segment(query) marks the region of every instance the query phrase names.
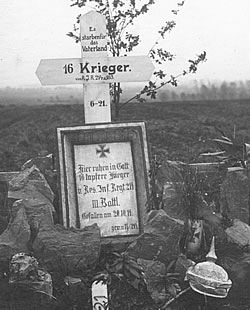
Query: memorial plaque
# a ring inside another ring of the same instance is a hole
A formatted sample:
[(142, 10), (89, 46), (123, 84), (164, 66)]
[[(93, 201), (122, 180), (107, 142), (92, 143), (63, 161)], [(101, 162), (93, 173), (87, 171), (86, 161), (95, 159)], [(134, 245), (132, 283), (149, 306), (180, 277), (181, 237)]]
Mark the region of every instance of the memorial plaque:
[(116, 237), (132, 237), (142, 233), (146, 205), (148, 197), (148, 157), (145, 125), (142, 121), (138, 123), (127, 123), (105, 124), (76, 127), (58, 128), (59, 165), (61, 178), (62, 213), (63, 225), (81, 228), (97, 223), (101, 231), (101, 236), (105, 239)]
[[(133, 162), (130, 142), (123, 142), (119, 143), (98, 144), (84, 145), (74, 145), (75, 163), (75, 173), (77, 192), (78, 205), (80, 218), (80, 228), (94, 223), (98, 221), (103, 237), (117, 235), (117, 233), (121, 235), (133, 235), (139, 233), (139, 225), (137, 209), (136, 189)], [(115, 218), (115, 222), (111, 219)]]

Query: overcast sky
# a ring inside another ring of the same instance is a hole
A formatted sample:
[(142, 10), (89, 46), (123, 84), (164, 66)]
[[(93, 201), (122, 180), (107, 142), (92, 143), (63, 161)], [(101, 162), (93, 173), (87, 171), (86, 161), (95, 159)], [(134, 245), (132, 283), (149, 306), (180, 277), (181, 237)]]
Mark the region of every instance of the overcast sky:
[[(138, 20), (133, 31), (141, 33), (141, 45), (135, 52), (139, 55), (146, 54), (158, 36), (157, 31), (167, 20), (176, 19), (177, 25), (171, 34), (167, 36), (163, 44), (164, 48), (176, 54), (176, 60), (172, 63), (167, 63), (167, 69), (170, 74), (177, 74), (188, 65), (187, 61), (204, 50), (207, 52), (207, 62), (201, 65), (197, 74), (193, 75), (191, 79), (206, 80), (250, 80), (250, 0), (187, 0), (177, 17), (170, 12), (176, 8), (178, 1), (170, 0), (155, 0), (155, 4), (150, 12)], [(0, 87), (20, 87), (41, 86), (35, 74), (40, 58), (75, 58), (80, 57), (80, 45), (65, 35), (72, 30), (75, 16), (86, 11), (70, 7), (70, 0), (1, 0), (0, 37)]]

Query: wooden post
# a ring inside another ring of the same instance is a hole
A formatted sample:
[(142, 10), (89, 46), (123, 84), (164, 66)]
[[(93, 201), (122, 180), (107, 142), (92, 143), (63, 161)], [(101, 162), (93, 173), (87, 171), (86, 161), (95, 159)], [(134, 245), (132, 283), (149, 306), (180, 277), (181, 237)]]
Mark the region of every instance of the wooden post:
[(101, 281), (100, 282), (94, 281), (92, 285), (92, 304), (93, 310), (107, 310), (109, 309), (108, 300), (108, 295), (107, 284), (106, 284)]
[[(108, 51), (107, 42), (106, 25), (106, 21), (104, 16), (94, 11), (90, 11), (90, 12), (80, 17), (81, 47), (81, 55), (83, 59), (86, 57), (95, 57), (108, 56), (107, 49)], [(102, 123), (111, 122), (111, 109), (109, 88), (109, 84), (91, 84), (87, 85), (83, 85), (84, 99), (84, 108), (85, 122), (86, 124), (97, 123)]]

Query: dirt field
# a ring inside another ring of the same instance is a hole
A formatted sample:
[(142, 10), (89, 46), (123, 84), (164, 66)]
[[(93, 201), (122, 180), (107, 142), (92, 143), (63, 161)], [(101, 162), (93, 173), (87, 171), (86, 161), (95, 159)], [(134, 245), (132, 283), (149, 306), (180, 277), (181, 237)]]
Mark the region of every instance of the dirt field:
[[(217, 138), (220, 134), (215, 128), (223, 130), (228, 135), (232, 137), (235, 131), (236, 139), (240, 142), (250, 142), (250, 100), (243, 101), (192, 102), (140, 103), (134, 103), (127, 106), (121, 110), (120, 120), (125, 121), (145, 120), (147, 125), (150, 150), (151, 155), (162, 153), (169, 160), (178, 160), (186, 162), (192, 162), (203, 161), (199, 157), (200, 152), (215, 150), (215, 146), (211, 141), (212, 138)], [(83, 106), (78, 104), (66, 105), (37, 105), (25, 105), (25, 102), (21, 102), (13, 101), (12, 104), (5, 105), (0, 103), (0, 171), (11, 171), (18, 170), (25, 161), (36, 155), (42, 150), (46, 150), (56, 155), (57, 153), (57, 144), (55, 130), (57, 126), (83, 125)]]

